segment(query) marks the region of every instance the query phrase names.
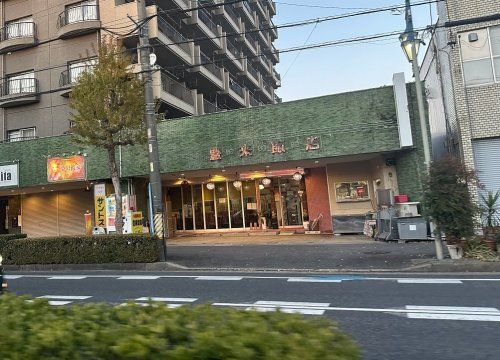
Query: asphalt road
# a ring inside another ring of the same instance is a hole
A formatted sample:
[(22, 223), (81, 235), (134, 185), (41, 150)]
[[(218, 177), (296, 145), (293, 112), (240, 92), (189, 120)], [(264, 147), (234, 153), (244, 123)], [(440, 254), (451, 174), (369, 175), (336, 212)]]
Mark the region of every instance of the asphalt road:
[(54, 306), (88, 302), (106, 302), (117, 305), (127, 301), (146, 303), (149, 297), (173, 307), (205, 304), (263, 311), (275, 311), (278, 307), (287, 312), (297, 312), (309, 316), (326, 316), (338, 322), (343, 330), (351, 334), (362, 347), (365, 359), (419, 359), (478, 359), (490, 360), (499, 358), (498, 343), (500, 328), (500, 275), (443, 275), (439, 276), (411, 275), (376, 275), (372, 274), (309, 276), (301, 274), (221, 273), (191, 272), (187, 273), (77, 272), (43, 274), (39, 273), (8, 273), (10, 290), (15, 293), (48, 298)]

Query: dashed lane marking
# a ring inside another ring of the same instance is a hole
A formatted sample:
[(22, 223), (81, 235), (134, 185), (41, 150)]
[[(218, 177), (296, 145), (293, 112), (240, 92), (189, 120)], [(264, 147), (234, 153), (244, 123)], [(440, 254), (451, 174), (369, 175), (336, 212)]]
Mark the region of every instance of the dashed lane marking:
[(298, 277), (296, 278), (290, 278), (286, 281), (291, 282), (295, 282), (314, 283), (340, 283), (344, 281), (340, 279), (326, 279), (318, 278)]
[(53, 276), (47, 278), (50, 280), (79, 280), (87, 278), (87, 276), (69, 276), (64, 275), (60, 276)]
[(160, 276), (142, 276), (128, 275), (126, 276), (121, 276), (117, 277), (117, 279), (122, 280), (156, 280), (160, 278)]

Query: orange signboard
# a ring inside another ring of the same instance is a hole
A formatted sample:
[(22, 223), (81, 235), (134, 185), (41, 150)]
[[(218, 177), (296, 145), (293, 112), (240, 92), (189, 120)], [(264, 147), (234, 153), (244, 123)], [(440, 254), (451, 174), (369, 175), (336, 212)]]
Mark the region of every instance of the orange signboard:
[(85, 158), (81, 155), (76, 156), (66, 157), (65, 158), (59, 157), (48, 158), (47, 163), (47, 174), (48, 182), (60, 182), (76, 180), (86, 180), (85, 165)]

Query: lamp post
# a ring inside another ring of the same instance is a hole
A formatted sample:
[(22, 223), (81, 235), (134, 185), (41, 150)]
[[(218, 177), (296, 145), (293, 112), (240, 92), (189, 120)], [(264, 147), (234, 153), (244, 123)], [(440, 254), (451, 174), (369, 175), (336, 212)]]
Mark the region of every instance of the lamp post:
[[(408, 60), (412, 65), (414, 74), (417, 96), (418, 110), (419, 114), (421, 133), (423, 145), (425, 166), (428, 171), (431, 161), (430, 148), (428, 136), (426, 115), (422, 90), (422, 85), (420, 77), (420, 70), (418, 62), (418, 52), (422, 41), (419, 39), (418, 34), (414, 29), (411, 8), (410, 0), (405, 0), (405, 10), (406, 28), (404, 33), (400, 37), (401, 46)], [(435, 243), (436, 247), (436, 255), (439, 260), (444, 259), (443, 255), (440, 235), (436, 237)]]

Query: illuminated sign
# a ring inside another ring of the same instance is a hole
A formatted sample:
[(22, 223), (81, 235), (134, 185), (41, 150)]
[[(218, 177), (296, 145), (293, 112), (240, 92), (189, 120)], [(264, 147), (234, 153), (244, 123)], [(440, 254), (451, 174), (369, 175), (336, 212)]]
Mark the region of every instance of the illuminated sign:
[(84, 156), (78, 155), (77, 156), (65, 157), (58, 157), (48, 158), (47, 163), (47, 176), (48, 182), (63, 182), (77, 180), (86, 180), (85, 164), (85, 160)]
[(18, 186), (19, 184), (18, 171), (18, 167), (17, 163), (12, 165), (8, 165), (0, 166), (0, 188), (5, 187)]

